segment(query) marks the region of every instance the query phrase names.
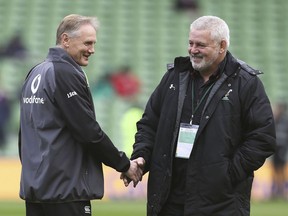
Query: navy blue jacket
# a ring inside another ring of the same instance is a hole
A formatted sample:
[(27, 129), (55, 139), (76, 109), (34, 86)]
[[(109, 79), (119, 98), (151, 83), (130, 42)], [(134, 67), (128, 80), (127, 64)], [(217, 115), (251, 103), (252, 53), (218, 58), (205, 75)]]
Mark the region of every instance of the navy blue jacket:
[(55, 47), (50, 49), (46, 60), (33, 68), (28, 75), (22, 89), (20, 101), (21, 112), (20, 123), (19, 148), (22, 167), (21, 177), (20, 196), (23, 199), (34, 202), (57, 202), (98, 199), (102, 198), (104, 189), (103, 182), (102, 162), (120, 172), (127, 171), (130, 165), (129, 160), (123, 152), (119, 152), (110, 140), (107, 135), (103, 132), (96, 119), (92, 98), (85, 75), (81, 68), (65, 51), (59, 47)]

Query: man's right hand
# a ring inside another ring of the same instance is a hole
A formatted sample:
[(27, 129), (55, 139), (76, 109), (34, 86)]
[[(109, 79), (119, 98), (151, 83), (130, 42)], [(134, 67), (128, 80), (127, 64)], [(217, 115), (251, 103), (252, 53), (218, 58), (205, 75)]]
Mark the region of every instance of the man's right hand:
[(121, 174), (120, 179), (122, 179), (124, 183), (125, 186), (127, 187), (131, 181), (132, 179), (133, 183), (133, 185), (135, 188), (138, 183), (138, 182), (142, 180), (143, 173), (145, 165), (145, 161), (144, 158), (140, 157), (138, 158), (131, 161), (130, 162), (130, 167), (128, 171), (126, 172)]

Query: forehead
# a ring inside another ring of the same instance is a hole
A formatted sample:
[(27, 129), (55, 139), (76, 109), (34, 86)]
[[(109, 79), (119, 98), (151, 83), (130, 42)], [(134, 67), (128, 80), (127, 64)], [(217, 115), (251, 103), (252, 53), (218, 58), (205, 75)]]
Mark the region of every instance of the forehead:
[(92, 26), (88, 24), (87, 25), (83, 25), (79, 28), (78, 33), (79, 31), (79, 37), (86, 38), (88, 39), (89, 37), (89, 40), (95, 40), (96, 42), (96, 31), (93, 26)]
[(200, 30), (192, 29), (191, 31), (190, 29), (189, 35), (189, 39), (190, 41), (207, 42), (212, 40), (210, 31), (206, 30)]

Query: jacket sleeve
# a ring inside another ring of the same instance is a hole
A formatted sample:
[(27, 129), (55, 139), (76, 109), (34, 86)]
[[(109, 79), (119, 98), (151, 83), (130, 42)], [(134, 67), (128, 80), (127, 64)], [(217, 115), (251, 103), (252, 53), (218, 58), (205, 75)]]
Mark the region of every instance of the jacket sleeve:
[(230, 170), (232, 181), (240, 181), (247, 177), (247, 175), (251, 175), (254, 171), (260, 168), (264, 163), (267, 157), (273, 154), (276, 146), (276, 140), (274, 120), (270, 102), (266, 94), (262, 83), (257, 76), (253, 76), (242, 88), (240, 92), (240, 97), (242, 109), (242, 124), (244, 127), (240, 130), (244, 130), (244, 135), (242, 138), (243, 142), (239, 146), (234, 155), (231, 163)]
[(54, 95), (55, 99), (55, 103), (59, 108), (67, 126), (76, 140), (84, 146), (91, 150), (90, 153), (96, 156), (105, 164), (121, 172), (127, 171), (130, 166), (130, 162), (124, 152), (118, 151), (109, 138), (102, 130), (96, 119), (92, 98), (85, 78), (81, 73), (63, 63), (60, 70), (60, 66), (55, 68), (55, 91)]

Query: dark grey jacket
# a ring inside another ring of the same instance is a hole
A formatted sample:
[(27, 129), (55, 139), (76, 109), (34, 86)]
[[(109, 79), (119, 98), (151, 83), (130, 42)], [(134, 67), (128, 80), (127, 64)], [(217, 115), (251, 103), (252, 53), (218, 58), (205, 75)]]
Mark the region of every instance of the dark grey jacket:
[(28, 75), (23, 87), (20, 102), (21, 111), (19, 143), (20, 156), (22, 167), (20, 193), (20, 197), (28, 201), (37, 202), (57, 202), (98, 199), (103, 197), (103, 181), (102, 162), (118, 171), (127, 171), (130, 165), (129, 160), (123, 152), (119, 152), (101, 128), (96, 120), (92, 97), (86, 79), (85, 75), (81, 68), (63, 49), (56, 47), (50, 49), (46, 60), (32, 69)]
[[(228, 52), (226, 58), (227, 62), (222, 75), (216, 82), (211, 90), (204, 108), (198, 131), (195, 140), (193, 150), (188, 161), (188, 166), (186, 178), (186, 189), (185, 216), (224, 216), (228, 215), (239, 216), (248, 216), (250, 211), (250, 196), (253, 177), (253, 172), (262, 166), (266, 158), (274, 152), (275, 144), (275, 131), (273, 117), (270, 103), (260, 79), (256, 76), (258, 72), (242, 62), (238, 61)], [(175, 59), (174, 66), (164, 76), (147, 103), (143, 117), (137, 124), (138, 130), (132, 158), (143, 156), (147, 163), (146, 171), (149, 171), (147, 215), (155, 216), (159, 213), (169, 194), (171, 179), (173, 174), (172, 165), (176, 140), (178, 135), (180, 119), (186, 91), (188, 85), (190, 61), (189, 57), (180, 57)]]

